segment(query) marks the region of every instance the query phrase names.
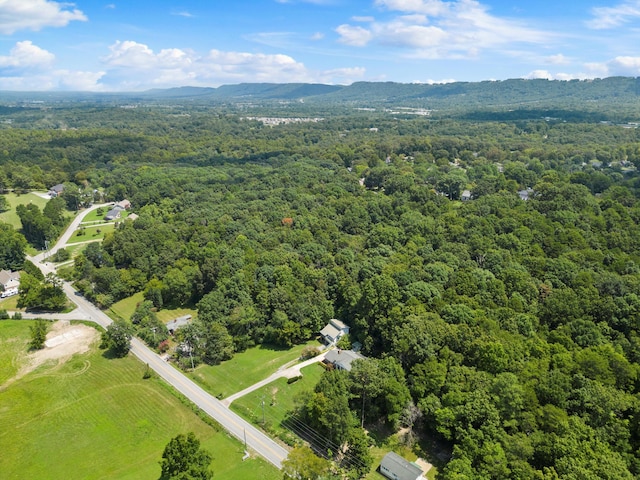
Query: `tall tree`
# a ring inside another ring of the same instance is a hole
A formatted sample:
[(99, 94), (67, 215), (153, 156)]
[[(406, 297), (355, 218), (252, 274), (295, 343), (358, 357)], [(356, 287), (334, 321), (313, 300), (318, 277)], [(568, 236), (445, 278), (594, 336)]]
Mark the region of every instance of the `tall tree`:
[(200, 442), (192, 431), (187, 434), (180, 434), (170, 440), (163, 452), (161, 464), (162, 480), (209, 480), (214, 476), (209, 467), (212, 459), (211, 454), (200, 446)]

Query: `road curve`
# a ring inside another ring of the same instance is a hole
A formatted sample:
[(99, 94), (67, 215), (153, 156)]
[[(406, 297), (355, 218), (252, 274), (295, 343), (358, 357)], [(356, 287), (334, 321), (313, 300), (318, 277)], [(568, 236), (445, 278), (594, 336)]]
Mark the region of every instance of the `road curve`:
[[(208, 393), (181, 372), (170, 365), (138, 339), (134, 338), (131, 343), (131, 353), (152, 369), (164, 380), (215, 420), (225, 429), (255, 452), (281, 470), (283, 460), (287, 458), (288, 450), (223, 405), (219, 400)], [(108, 316), (94, 305), (79, 294), (66, 280), (61, 286), (68, 297), (77, 307), (77, 318), (89, 320), (105, 328), (113, 322)], [(63, 236), (50, 251), (55, 251), (64, 246), (85, 215), (101, 205), (97, 205), (80, 213), (72, 223), (65, 233), (67, 240)], [(45, 274), (55, 272), (55, 267), (47, 263), (41, 263), (45, 255), (41, 254), (34, 257), (28, 257)]]

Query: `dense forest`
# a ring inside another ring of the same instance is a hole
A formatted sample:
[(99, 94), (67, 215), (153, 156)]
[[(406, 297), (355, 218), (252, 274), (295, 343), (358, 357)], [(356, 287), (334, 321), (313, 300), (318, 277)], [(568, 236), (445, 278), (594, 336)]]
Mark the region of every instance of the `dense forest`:
[[(640, 475), (640, 407), (638, 394), (640, 338), (640, 130), (604, 123), (547, 118), (487, 120), (472, 110), (454, 118), (399, 117), (377, 112), (339, 109), (319, 121), (268, 126), (233, 109), (191, 105), (129, 108), (73, 105), (10, 111), (15, 121), (0, 128), (0, 188), (22, 191), (66, 183), (66, 205), (75, 209), (91, 191), (110, 201), (129, 199), (139, 219), (123, 223), (100, 244), (91, 244), (66, 273), (87, 296), (103, 307), (142, 290), (146, 299), (132, 319), (143, 338), (157, 340), (154, 307), (196, 305), (199, 317), (183, 336), (197, 362), (217, 363), (255, 344), (293, 345), (311, 339), (332, 317), (351, 325), (351, 338), (371, 361), (349, 373), (330, 371), (297, 411), (338, 444), (344, 443), (361, 459), (368, 439), (355, 425), (383, 422), (392, 427), (409, 426), (449, 447), (451, 459), (438, 475), (445, 479), (630, 479)], [(23, 233), (34, 246), (43, 239), (25, 224)], [(345, 411), (339, 419), (322, 418), (331, 400), (332, 412)], [(24, 212), (24, 218), (38, 218), (38, 212)], [(407, 411), (420, 422), (407, 421)]]

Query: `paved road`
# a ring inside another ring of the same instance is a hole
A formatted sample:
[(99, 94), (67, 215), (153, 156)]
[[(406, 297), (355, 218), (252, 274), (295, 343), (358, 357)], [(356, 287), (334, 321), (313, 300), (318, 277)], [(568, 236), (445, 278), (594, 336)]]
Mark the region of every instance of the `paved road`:
[[(287, 458), (288, 450), (227, 408), (217, 399), (205, 391), (194, 382), (169, 364), (139, 340), (134, 338), (131, 344), (131, 352), (144, 363), (149, 365), (157, 374), (178, 391), (218, 422), (225, 429), (261, 456), (280, 469), (283, 461)], [(105, 328), (113, 322), (107, 315), (77, 293), (69, 283), (63, 282), (62, 287), (71, 301), (77, 305), (77, 309), (73, 311), (75, 318), (90, 320)], [(39, 267), (44, 274), (55, 272), (54, 266), (47, 263), (38, 263), (44, 258), (42, 254), (35, 257), (27, 257)], [(68, 230), (68, 239), (82, 219), (87, 213), (98, 206), (94, 206), (78, 215)], [(66, 241), (63, 236), (50, 251), (54, 251), (65, 245)]]
[[(58, 240), (55, 245), (45, 252), (43, 252), (33, 257), (28, 257), (34, 264), (38, 265), (44, 258), (55, 254), (57, 250), (65, 246), (80, 224), (83, 218), (90, 212), (99, 208), (104, 207), (111, 206), (110, 202), (103, 204), (96, 204), (78, 214)], [(55, 269), (51, 270), (55, 272)]]

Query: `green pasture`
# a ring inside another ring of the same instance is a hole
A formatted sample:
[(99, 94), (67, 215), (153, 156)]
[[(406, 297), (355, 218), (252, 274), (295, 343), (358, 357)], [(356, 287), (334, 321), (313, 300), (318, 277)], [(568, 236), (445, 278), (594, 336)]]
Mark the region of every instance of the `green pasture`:
[[(115, 225), (111, 223), (109, 224), (104, 224), (97, 226), (84, 226), (77, 230), (69, 239), (68, 244), (72, 244), (94, 240), (100, 240), (104, 239), (105, 234), (114, 231)], [(84, 230), (84, 233), (81, 231)]]
[(262, 421), (262, 403), (264, 400), (264, 418), (269, 431), (280, 434), (286, 430), (280, 425), (287, 413), (294, 409), (296, 397), (314, 389), (325, 369), (320, 364), (313, 364), (302, 369), (302, 378), (288, 385), (286, 378), (280, 378), (234, 401), (231, 405), (231, 409), (250, 422), (260, 425)]
[(318, 345), (316, 341), (311, 341), (306, 344), (296, 346), (290, 349), (283, 349), (266, 345), (257, 346), (235, 354), (232, 359), (213, 366), (205, 365), (199, 366), (189, 375), (211, 394), (224, 398), (232, 394), (242, 390), (268, 377), (283, 365), (298, 359), (305, 346), (310, 345)]
[(16, 229), (22, 228), (22, 225), (18, 216), (15, 210), (17, 206), (21, 204), (26, 205), (32, 203), (38, 206), (42, 210), (48, 201), (48, 199), (41, 197), (34, 193), (30, 193), (18, 195), (14, 193), (3, 194), (11, 208), (7, 211), (0, 214), (0, 221), (10, 224)]
[[(3, 479), (122, 479), (159, 478), (162, 451), (170, 439), (178, 434), (193, 431), (214, 457), (212, 467), (216, 479), (280, 479), (281, 473), (258, 457), (242, 461), (243, 445), (202, 420), (157, 379), (143, 380), (144, 366), (131, 356), (123, 359), (108, 359), (95, 347), (90, 353), (75, 356), (61, 366), (46, 365), (15, 382), (0, 388), (0, 421), (3, 427), (0, 431), (0, 471)], [(1, 321), (0, 326), (0, 379), (3, 383), (17, 371), (29, 336), (28, 321)]]

